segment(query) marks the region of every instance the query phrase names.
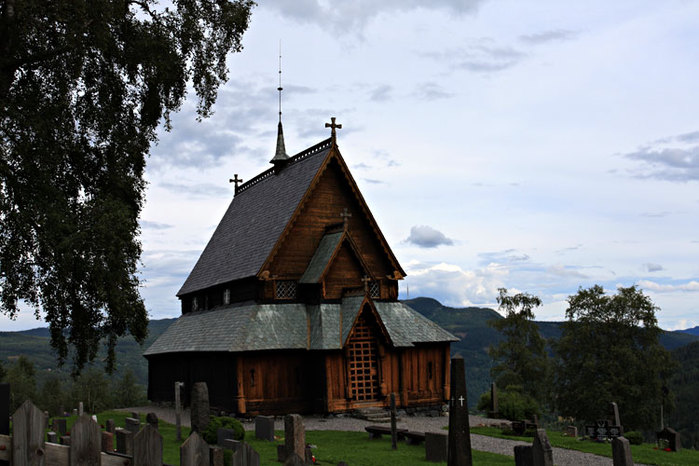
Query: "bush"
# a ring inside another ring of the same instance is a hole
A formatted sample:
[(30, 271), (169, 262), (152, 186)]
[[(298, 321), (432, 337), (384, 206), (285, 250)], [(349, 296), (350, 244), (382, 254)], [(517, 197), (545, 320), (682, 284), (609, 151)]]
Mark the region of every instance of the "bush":
[(630, 444), (635, 445), (641, 445), (643, 442), (643, 436), (640, 432), (636, 431), (631, 431), (626, 433), (625, 433), (624, 437), (628, 440)]
[(206, 442), (212, 445), (216, 444), (218, 440), (217, 435), (218, 428), (232, 429), (235, 431), (234, 436), (235, 440), (243, 441), (245, 435), (245, 431), (241, 422), (234, 418), (230, 417), (211, 417), (209, 424), (202, 434), (202, 435)]
[(535, 399), (528, 395), (521, 393), (520, 386), (508, 386), (499, 396), (498, 405), (500, 417), (510, 420), (514, 420), (533, 419), (534, 415), (540, 416), (541, 414), (539, 406)]

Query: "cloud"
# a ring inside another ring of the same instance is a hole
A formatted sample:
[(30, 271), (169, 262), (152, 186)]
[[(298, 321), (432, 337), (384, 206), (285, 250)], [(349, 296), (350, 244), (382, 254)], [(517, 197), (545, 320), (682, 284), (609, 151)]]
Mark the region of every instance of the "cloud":
[(392, 93), (392, 86), (384, 84), (377, 86), (370, 91), (369, 99), (376, 102), (384, 102), (392, 100), (391, 91)]
[(207, 198), (212, 198), (232, 196), (233, 191), (231, 188), (225, 187), (210, 183), (199, 184), (195, 185), (188, 185), (180, 183), (161, 182), (158, 186), (170, 191), (178, 193), (186, 192), (190, 197)]
[(299, 0), (291, 2), (287, 0), (269, 0), (260, 4), (260, 8), (267, 8), (275, 10), (283, 16), (301, 23), (314, 23), (323, 28), (327, 28), (335, 33), (339, 32), (344, 33), (352, 32), (361, 34), (366, 25), (380, 15), (394, 15), (398, 13), (419, 10), (426, 10), (445, 11), (451, 15), (474, 14), (485, 0), (434, 0), (427, 2), (420, 0), (384, 0), (377, 2), (373, 0), (356, 0), (349, 2), (335, 2), (327, 0)]
[(641, 167), (632, 172), (633, 176), (640, 178), (653, 178), (662, 180), (686, 182), (699, 180), (699, 145), (690, 145), (699, 141), (699, 131), (695, 131), (665, 138), (659, 139), (635, 151), (623, 154), (624, 158), (641, 162)]
[(369, 183), (372, 184), (385, 184), (385, 182), (381, 180), (372, 179), (364, 178), (364, 181)]
[(643, 265), (643, 269), (648, 272), (655, 272), (664, 270), (664, 267), (661, 265), (653, 263), (646, 263), (644, 264)]
[(577, 32), (563, 29), (555, 29), (537, 33), (519, 36), (519, 39), (523, 42), (533, 45), (537, 45), (552, 42), (564, 41), (573, 39), (577, 36)]
[(648, 280), (640, 280), (637, 285), (644, 290), (648, 291), (652, 291), (660, 293), (677, 292), (699, 292), (699, 280), (691, 280), (685, 283), (671, 284), (662, 284)]
[(447, 237), (441, 232), (429, 226), (423, 225), (416, 225), (411, 228), (410, 236), (405, 241), (422, 248), (435, 248), (441, 245), (453, 245), (453, 240)]
[(520, 252), (514, 249), (508, 249), (503, 251), (487, 252), (479, 253), (478, 255), (481, 264), (488, 264), (492, 263), (503, 264), (509, 264), (526, 262), (530, 260), (530, 256), (528, 254)]
[(573, 278), (584, 279), (588, 279), (589, 276), (579, 272), (575, 266), (552, 265), (552, 266), (547, 267), (546, 272), (553, 275), (560, 277)]
[(464, 47), (441, 51), (432, 51), (420, 53), (421, 56), (432, 59), (441, 63), (448, 63), (452, 70), (464, 70), (478, 73), (489, 74), (505, 70), (514, 66), (527, 56), (526, 54), (510, 46), (504, 46), (496, 44), (494, 40), (486, 37), (473, 40), (472, 43)]
[(440, 85), (436, 83), (432, 82), (426, 82), (418, 85), (413, 94), (416, 97), (421, 100), (432, 101), (444, 99), (451, 98), (454, 94), (446, 90)]
[(174, 227), (174, 225), (161, 223), (157, 222), (154, 222), (146, 220), (140, 220), (140, 224), (141, 228), (155, 230), (162, 230), (169, 229)]

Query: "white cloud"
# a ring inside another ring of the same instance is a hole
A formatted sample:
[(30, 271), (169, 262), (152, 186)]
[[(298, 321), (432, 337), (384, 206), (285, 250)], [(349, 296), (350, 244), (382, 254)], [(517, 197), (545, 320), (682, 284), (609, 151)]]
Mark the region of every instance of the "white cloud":
[(699, 292), (699, 281), (691, 280), (685, 283), (673, 284), (662, 284), (648, 280), (640, 280), (637, 285), (644, 290), (661, 293), (684, 292)]
[(417, 225), (412, 227), (409, 237), (405, 241), (422, 248), (435, 248), (441, 245), (452, 245), (454, 244), (453, 240), (447, 237), (441, 232), (427, 225)]

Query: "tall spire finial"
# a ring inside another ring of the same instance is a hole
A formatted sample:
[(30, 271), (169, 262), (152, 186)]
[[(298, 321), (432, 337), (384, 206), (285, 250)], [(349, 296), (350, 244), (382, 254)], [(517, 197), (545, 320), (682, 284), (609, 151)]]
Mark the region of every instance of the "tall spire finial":
[(325, 127), (327, 128), (331, 128), (331, 137), (333, 141), (334, 142), (336, 138), (336, 128), (338, 129), (342, 129), (342, 124), (337, 124), (335, 123), (336, 119), (335, 117), (331, 117), (331, 123), (325, 123)]
[(281, 62), (282, 57), (281, 52), (281, 41), (280, 39), (279, 50), (279, 84), (278, 88), (279, 96), (279, 116), (277, 140), (275, 155), (270, 162), (275, 165), (275, 169), (281, 170), (283, 166), (289, 158), (287, 154), (286, 154), (284, 141), (282, 123), (281, 119), (282, 113), (281, 99), (282, 97), (282, 90), (281, 73), (282, 75)]

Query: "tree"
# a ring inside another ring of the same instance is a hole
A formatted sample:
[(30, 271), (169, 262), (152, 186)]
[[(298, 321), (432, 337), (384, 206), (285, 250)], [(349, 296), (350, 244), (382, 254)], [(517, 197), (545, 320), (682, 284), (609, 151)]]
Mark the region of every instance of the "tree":
[(521, 386), (522, 393), (530, 396), (541, 403), (547, 402), (550, 370), (550, 365), (546, 350), (546, 340), (541, 337), (537, 325), (534, 321), (533, 309), (541, 305), (541, 299), (527, 293), (520, 293), (513, 296), (508, 296), (507, 289), (501, 288), (497, 300), (500, 312), (505, 312), (504, 318), (490, 321), (490, 325), (502, 333), (505, 339), (496, 346), (490, 346), (489, 352), (495, 363), (491, 371), (492, 376), (498, 386), (505, 389), (509, 386)]
[(10, 385), (10, 412), (13, 412), (26, 400), (36, 401), (36, 373), (34, 363), (29, 359), (22, 355), (16, 361), (7, 371), (6, 380)]
[(562, 415), (591, 422), (608, 416), (610, 402), (616, 402), (619, 407), (622, 422), (627, 430), (655, 427), (663, 395), (662, 388), (675, 366), (669, 354), (659, 343), (659, 336), (662, 331), (657, 325), (656, 312), (660, 309), (636, 286), (618, 288), (616, 296), (607, 295), (602, 286), (596, 285), (588, 289), (580, 288), (576, 294), (568, 297), (567, 321), (563, 323), (562, 335), (555, 348), (558, 359), (556, 374), (557, 405)]
[(136, 382), (136, 377), (131, 369), (126, 369), (122, 376), (115, 385), (112, 392), (113, 404), (112, 408), (133, 407), (138, 406), (147, 401), (147, 398), (143, 387)]
[(209, 116), (219, 85), (227, 79), (226, 55), (241, 50), (242, 33), (248, 28), (252, 0), (175, 0), (170, 7), (162, 7), (154, 0), (0, 0), (0, 311), (14, 318), (25, 301), (38, 316), (42, 309), (51, 332), (51, 343), (61, 365), (74, 346), (73, 363), (77, 372), (96, 356), (100, 341), (107, 340), (107, 371), (113, 370), (116, 338), (129, 332), (141, 343), (147, 335), (147, 312), (138, 290), (140, 282), (136, 271), (141, 252), (138, 218), (143, 207), (145, 158), (161, 121), (170, 129), (170, 112), (178, 110), (186, 95), (187, 83), (191, 83), (198, 97), (198, 117)]
[(36, 405), (49, 412), (49, 416), (62, 416), (66, 408), (69, 404), (68, 394), (64, 388), (64, 384), (60, 375), (54, 373), (47, 378), (46, 379), (41, 387), (38, 400), (34, 401)]
[(73, 406), (78, 406), (79, 402), (83, 402), (85, 412), (96, 414), (112, 406), (111, 394), (109, 388), (110, 381), (106, 377), (103, 371), (95, 367), (90, 367), (84, 371), (73, 381), (72, 388), (72, 398)]

